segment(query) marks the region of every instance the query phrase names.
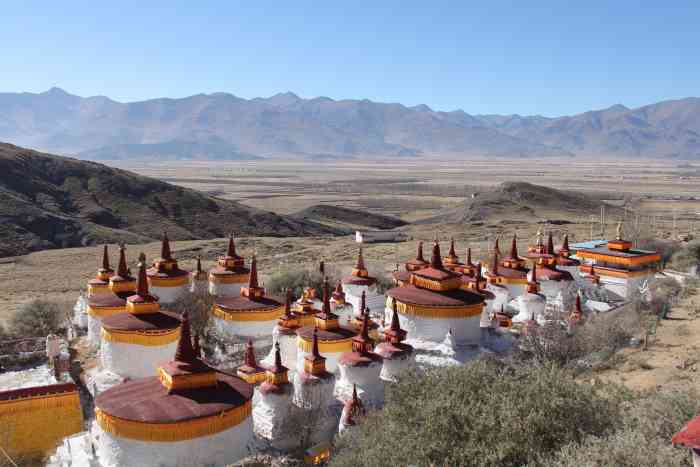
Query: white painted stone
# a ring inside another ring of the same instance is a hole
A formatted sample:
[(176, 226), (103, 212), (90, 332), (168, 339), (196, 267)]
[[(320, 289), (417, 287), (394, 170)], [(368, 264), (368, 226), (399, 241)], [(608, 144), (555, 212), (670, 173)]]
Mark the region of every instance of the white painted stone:
[(527, 289), (527, 285), (523, 284), (504, 284), (504, 286), (508, 289), (510, 297), (512, 298), (516, 298), (521, 295), (526, 293)]
[(484, 307), (480, 316), (480, 328), (486, 328), (491, 327), (492, 323), (492, 314), (494, 310), (494, 305), (496, 298), (494, 297), (493, 299), (487, 298), (484, 302)]
[(277, 319), (260, 321), (231, 321), (213, 317), (214, 328), (221, 338), (228, 339), (236, 341), (242, 339), (250, 338), (254, 339), (262, 337), (270, 337), (270, 330), (277, 324)]
[(544, 320), (544, 315), (546, 303), (546, 299), (543, 295), (530, 293), (529, 292), (516, 298), (511, 303), (510, 305), (519, 311), (512, 319), (513, 323), (522, 323), (533, 319), (539, 322)]
[(401, 357), (395, 357), (391, 359), (384, 359), (380, 375), (382, 380), (391, 382), (395, 382), (400, 374), (406, 371), (410, 367), (414, 360), (412, 354)]
[(331, 442), (336, 432), (340, 411), (335, 409), (338, 403), (334, 397), (334, 391), (336, 383), (336, 379), (334, 375), (324, 378), (319, 378), (312, 376), (303, 379), (298, 371), (293, 377), (295, 392), (293, 403), (297, 406), (308, 411), (308, 417), (315, 425), (311, 434), (312, 443)]
[(243, 283), (225, 284), (220, 284), (210, 281), (209, 282), (209, 290), (210, 294), (219, 297), (235, 297), (240, 296), (240, 291), (242, 287), (247, 285)]
[(89, 316), (87, 312), (88, 304), (87, 298), (81, 293), (78, 298), (73, 308), (73, 314), (72, 321), (74, 325), (82, 329), (86, 329), (88, 325), (88, 316)]
[(293, 401), (298, 407), (309, 409), (316, 409), (331, 405), (334, 399), (334, 389), (336, 385), (336, 377), (332, 374), (326, 378), (308, 377), (302, 378), (303, 372), (295, 372), (293, 379), (295, 394)]
[(383, 405), (384, 399), (384, 382), (380, 377), (382, 369), (382, 359), (371, 363), (366, 366), (355, 366), (339, 364), (340, 374), (341, 376), (336, 385), (335, 393), (337, 398), (344, 400), (351, 398), (353, 389), (353, 384), (355, 384), (362, 401), (369, 406), (376, 407)]
[(289, 449), (297, 444), (298, 440), (294, 430), (295, 428), (288, 419), (294, 394), (294, 387), (291, 383), (284, 386), (284, 392), (276, 393), (264, 393), (260, 391), (260, 387), (256, 388), (256, 397), (252, 415), (254, 424), (254, 431), (256, 435), (268, 441), (273, 448), (282, 450)]
[(163, 287), (149, 286), (150, 293), (158, 297), (160, 305), (165, 305), (173, 303), (177, 300), (180, 295), (187, 293), (189, 293), (189, 284), (187, 283), (180, 286), (174, 287)]
[(273, 342), (270, 351), (266, 357), (259, 362), (263, 366), (271, 366), (274, 364), (275, 356), (275, 344), (279, 343), (282, 361), (282, 364), (291, 371), (297, 371), (297, 338), (296, 334), (287, 334), (279, 332), (280, 327), (276, 325), (272, 335)]
[(88, 314), (87, 325), (88, 330), (87, 335), (90, 342), (93, 346), (99, 347), (101, 343), (101, 334), (102, 326), (100, 318)]
[(348, 319), (352, 319), (354, 312), (353, 305), (348, 302), (342, 304), (338, 304), (333, 300), (331, 300), (331, 308), (332, 312), (338, 316), (339, 322), (342, 325), (346, 325)]
[[(406, 315), (399, 313), (399, 317), (401, 328), (407, 331), (407, 335), (409, 339), (416, 339), (430, 341), (438, 343), (442, 342), (450, 329), (458, 346), (473, 345), (478, 345), (480, 341), (480, 327), (481, 315), (478, 315), (466, 318), (431, 318), (416, 316)], [(385, 318), (386, 322), (390, 322), (393, 310), (386, 307), (385, 312)]]
[[(346, 301), (352, 305), (354, 314), (358, 314), (360, 305), (362, 292), (364, 291), (366, 295), (366, 299), (368, 299), (372, 296), (378, 295), (376, 291), (377, 290), (376, 285), (367, 286), (348, 284), (343, 284), (343, 289), (346, 295)], [(371, 308), (371, 305), (367, 304)]]
[(165, 345), (157, 346), (146, 346), (103, 340), (101, 346), (101, 355), (102, 365), (105, 370), (126, 378), (140, 378), (153, 376), (157, 376), (157, 368), (161, 365), (172, 360), (177, 346), (177, 341), (172, 342)]
[(249, 455), (249, 446), (253, 438), (252, 418), (248, 417), (242, 423), (222, 432), (212, 435), (189, 440), (173, 442), (148, 442), (118, 437), (102, 430), (96, 423), (93, 427), (94, 437), (97, 442), (97, 454), (102, 467), (123, 467), (128, 466), (151, 467), (210, 466), (221, 467), (232, 464)]

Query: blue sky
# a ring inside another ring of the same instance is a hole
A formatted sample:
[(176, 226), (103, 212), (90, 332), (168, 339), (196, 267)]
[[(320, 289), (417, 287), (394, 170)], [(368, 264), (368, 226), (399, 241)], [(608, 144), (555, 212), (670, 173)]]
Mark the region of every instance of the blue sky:
[[(128, 2), (16, 1), (3, 3), (0, 21), (0, 91), (40, 92), (56, 85), (78, 95), (105, 95), (124, 102), (164, 96), (175, 97), (222, 91), (249, 98), (290, 90), (304, 97), (360, 98), (413, 105), (424, 103), (437, 110), (463, 109), (470, 113), (513, 113), (555, 116), (621, 104), (634, 107), (666, 99), (700, 95), (700, 1), (493, 1), (484, 2), (398, 1), (316, 2), (152, 1)], [(113, 3), (96, 7), (93, 3)]]

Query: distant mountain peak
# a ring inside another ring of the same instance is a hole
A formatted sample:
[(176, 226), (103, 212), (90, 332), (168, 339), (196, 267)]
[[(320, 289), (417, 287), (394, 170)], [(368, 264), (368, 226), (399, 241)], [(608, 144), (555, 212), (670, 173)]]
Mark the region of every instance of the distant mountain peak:
[(63, 89), (59, 87), (52, 87), (48, 90), (40, 94), (46, 95), (61, 96), (69, 96), (70, 94)]
[(410, 109), (422, 112), (431, 112), (433, 111), (428, 105), (424, 104), (421, 104), (410, 107)]

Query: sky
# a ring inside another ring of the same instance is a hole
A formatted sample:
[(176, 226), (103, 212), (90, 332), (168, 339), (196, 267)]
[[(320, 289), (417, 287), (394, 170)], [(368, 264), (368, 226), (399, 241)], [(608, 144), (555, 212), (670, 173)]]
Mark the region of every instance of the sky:
[(305, 98), (325, 96), (337, 99), (366, 99), (410, 105), (425, 104), (436, 110), (462, 109), (473, 114), (567, 115), (619, 104), (636, 107), (666, 99), (700, 96), (700, 1), (647, 0), (571, 1), (354, 1), (180, 1), (98, 2), (9, 0), (4, 2), (0, 19), (0, 92), (43, 92), (55, 85), (80, 96), (105, 95), (124, 103), (158, 97), (182, 97), (199, 93), (228, 92), (244, 98), (265, 97), (289, 90)]

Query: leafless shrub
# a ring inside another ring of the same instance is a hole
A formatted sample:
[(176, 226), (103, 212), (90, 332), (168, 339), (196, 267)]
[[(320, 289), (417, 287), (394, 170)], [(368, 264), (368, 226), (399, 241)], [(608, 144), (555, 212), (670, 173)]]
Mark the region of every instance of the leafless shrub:
[(8, 327), (8, 331), (10, 335), (17, 338), (28, 337), (43, 337), (51, 333), (59, 333), (64, 329), (68, 321), (68, 310), (64, 308), (57, 302), (41, 299), (35, 299), (24, 304), (11, 316)]
[(182, 314), (187, 311), (191, 327), (194, 333), (203, 338), (210, 324), (211, 312), (215, 299), (206, 289), (198, 288), (194, 292), (181, 294), (176, 301), (168, 306), (169, 310)]
[(672, 255), (671, 260), (671, 266), (675, 269), (682, 271), (687, 271), (691, 268), (700, 265), (700, 241), (696, 240), (689, 243), (684, 247)]
[(642, 331), (642, 315), (632, 307), (626, 307), (622, 309), (603, 314), (589, 314), (584, 322), (576, 326), (570, 331), (560, 324), (551, 324), (532, 328), (522, 337), (519, 351), (516, 355), (524, 360), (528, 360), (541, 364), (555, 364), (559, 366), (581, 370), (593, 367), (595, 368), (606, 362), (621, 348), (627, 345), (632, 337)]
[(334, 287), (340, 276), (339, 272), (334, 266), (326, 264), (324, 268), (325, 275), (321, 273), (318, 265), (303, 267), (298, 266), (281, 269), (269, 276), (265, 283), (266, 291), (271, 294), (281, 295), (289, 288), (295, 297), (301, 297), (304, 287), (314, 287), (319, 293), (322, 289), (324, 280), (324, 276), (328, 278), (331, 287)]

